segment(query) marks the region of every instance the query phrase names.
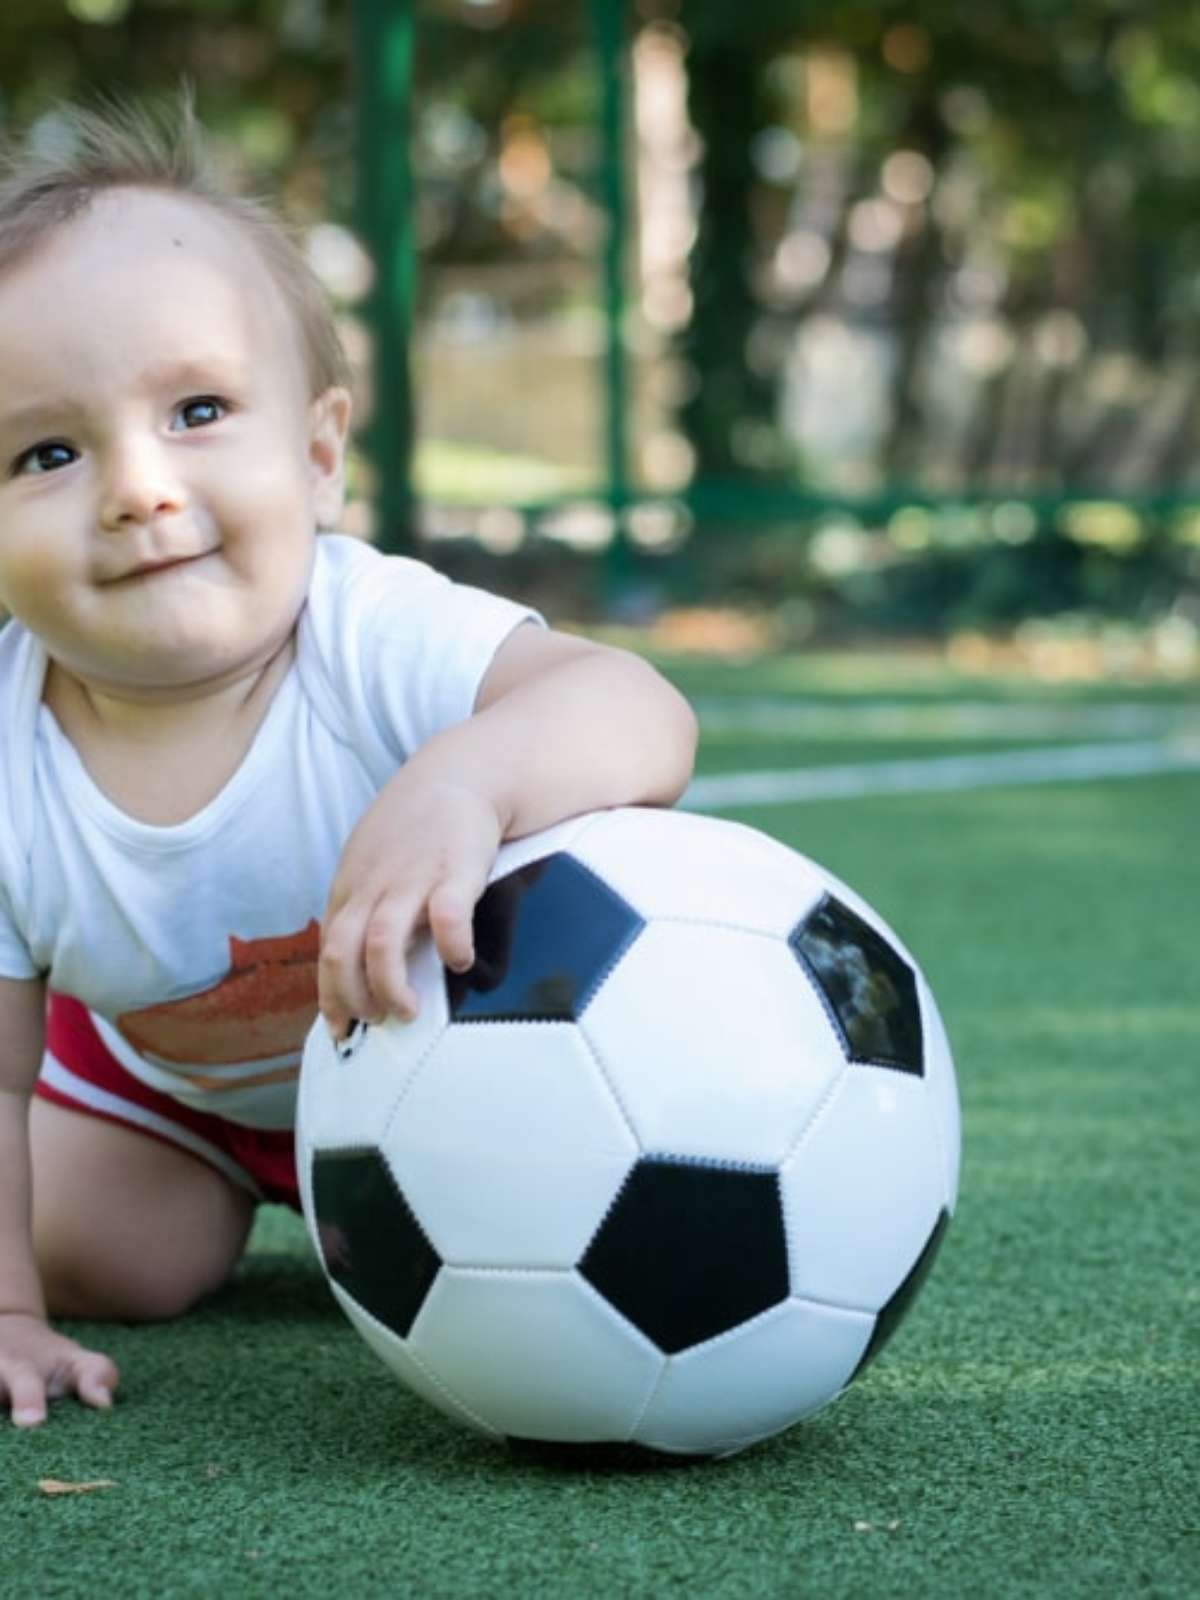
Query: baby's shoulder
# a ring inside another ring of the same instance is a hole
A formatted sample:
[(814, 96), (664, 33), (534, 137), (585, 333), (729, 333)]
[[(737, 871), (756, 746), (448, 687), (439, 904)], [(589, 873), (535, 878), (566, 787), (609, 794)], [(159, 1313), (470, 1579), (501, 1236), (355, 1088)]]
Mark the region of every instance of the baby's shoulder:
[(351, 659), (373, 658), (380, 646), (390, 653), (402, 638), (410, 649), (419, 650), (426, 639), (456, 625), (456, 597), (465, 591), (421, 560), (380, 551), (358, 539), (346, 535), (326, 534), (320, 536), (306, 603), (297, 634), (301, 656), (343, 666)]
[(439, 591), (454, 587), (448, 579), (421, 560), (385, 552), (352, 536), (323, 533), (318, 539), (308, 598), (310, 609), (356, 608), (371, 610), (407, 602), (424, 602)]

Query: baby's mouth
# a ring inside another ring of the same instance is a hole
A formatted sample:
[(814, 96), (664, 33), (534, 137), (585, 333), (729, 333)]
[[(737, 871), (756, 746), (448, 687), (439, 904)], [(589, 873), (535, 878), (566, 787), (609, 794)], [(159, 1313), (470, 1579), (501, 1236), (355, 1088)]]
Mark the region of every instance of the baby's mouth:
[(142, 563), (107, 580), (110, 583), (126, 583), (155, 577), (161, 574), (196, 564), (205, 559), (214, 552), (205, 550), (196, 553), (159, 559)]

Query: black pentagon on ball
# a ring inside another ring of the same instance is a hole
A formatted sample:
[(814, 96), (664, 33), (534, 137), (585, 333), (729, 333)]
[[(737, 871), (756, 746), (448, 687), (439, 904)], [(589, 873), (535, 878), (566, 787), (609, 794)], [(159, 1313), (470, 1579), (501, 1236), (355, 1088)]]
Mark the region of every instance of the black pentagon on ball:
[(875, 1065), (924, 1076), (923, 1034), (915, 974), (905, 958), (876, 930), (836, 898), (827, 894), (789, 936), (789, 945), (814, 982), (851, 1063)]
[(466, 974), (446, 973), (448, 1009), (452, 1022), (577, 1021), (614, 967), (644, 926), (644, 920), (620, 896), (573, 856), (559, 851), (492, 882), (479, 901), (474, 916), (475, 964)]
[(909, 1272), (877, 1315), (873, 1331), (866, 1347), (851, 1377), (852, 1382), (877, 1357), (904, 1317), (929, 1273), (950, 1221), (949, 1211), (942, 1210), (926, 1242)]
[(577, 1268), (599, 1293), (662, 1351), (671, 1355), (726, 1332), (788, 1298), (790, 1280), (778, 1177), (774, 1169), (753, 1169), (700, 1160), (655, 1156), (636, 1162)]
[(318, 1240), (328, 1275), (359, 1305), (397, 1335), (406, 1338), (441, 1266), (441, 1261), (405, 1199), (383, 1155), (373, 1148), (316, 1151), (312, 1164), (312, 1196)]

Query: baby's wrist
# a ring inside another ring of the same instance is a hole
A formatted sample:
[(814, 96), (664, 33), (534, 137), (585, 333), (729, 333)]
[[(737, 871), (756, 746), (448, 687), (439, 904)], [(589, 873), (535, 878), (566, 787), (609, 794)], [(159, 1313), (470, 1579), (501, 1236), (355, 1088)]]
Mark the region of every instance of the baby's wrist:
[(397, 777), (411, 783), (419, 783), (429, 791), (441, 790), (449, 797), (455, 794), (465, 795), (491, 812), (500, 840), (508, 836), (515, 810), (511, 782), (502, 762), (487, 762), (463, 749), (462, 741), (452, 738), (460, 729), (449, 729), (431, 739), (401, 769)]

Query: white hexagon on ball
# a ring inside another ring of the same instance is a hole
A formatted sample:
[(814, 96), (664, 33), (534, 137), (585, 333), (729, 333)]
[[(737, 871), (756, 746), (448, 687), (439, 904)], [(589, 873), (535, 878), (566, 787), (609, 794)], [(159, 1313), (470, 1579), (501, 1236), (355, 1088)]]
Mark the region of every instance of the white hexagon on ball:
[(458, 1023), (447, 1028), (407, 1090), (378, 1142), (414, 1214), (444, 1262), (466, 1266), (567, 1268), (579, 1258), (638, 1154), (637, 1143), (575, 1025), (548, 1023)]
[(413, 1354), (460, 1405), (500, 1432), (518, 1438), (563, 1442), (629, 1438), (666, 1360), (574, 1273), (503, 1273), (443, 1268), (412, 1328), (409, 1342)]
[(789, 1300), (728, 1334), (671, 1358), (637, 1429), (637, 1441), (657, 1449), (688, 1452), (732, 1450), (782, 1430), (818, 1410), (849, 1381), (870, 1339), (875, 1319), (867, 1314)]
[[(660, 921), (646, 927), (580, 1021), (646, 1153), (764, 1165), (778, 1163), (846, 1062), (817, 993), (783, 941), (733, 929)], [(738, 1047), (747, 1037), (754, 1041), (751, 1050)]]
[(333, 1294), (349, 1320), (366, 1344), (391, 1372), (417, 1396), (459, 1424), (499, 1438), (498, 1431), (452, 1396), (416, 1356), (405, 1342), (361, 1306), (335, 1282), (330, 1282)]
[[(919, 1255), (948, 1200), (943, 1164), (924, 1080), (880, 1067), (856, 1066), (848, 1069), (828, 1104), (785, 1163), (780, 1174), (793, 1294), (874, 1313), (885, 1305)], [(836, 1211), (831, 1214), (828, 1196), (837, 1195)], [(857, 1174), (854, 1184), (846, 1184), (846, 1173)]]
[[(785, 938), (824, 893), (825, 879), (820, 870), (801, 856), (759, 832), (732, 822), (678, 812), (626, 808), (598, 814), (572, 842), (571, 852), (647, 919), (660, 916), (728, 925)], [(688, 870), (680, 871), (681, 860), (688, 861)]]
[(341, 1048), (335, 1047), (323, 1018), (317, 1018), (307, 1038), (298, 1095), (297, 1122), (302, 1145), (314, 1140), (323, 1148), (367, 1148), (373, 1146), (426, 1051), (432, 1048), (448, 1024), (448, 1013), (442, 966), (430, 942), (421, 942), (410, 958), (410, 976), (422, 998), (418, 1017), (408, 1024), (391, 1017), (381, 1024), (355, 1028)]
[(925, 1079), (945, 1164), (949, 1204), (954, 1205), (959, 1187), (961, 1158), (961, 1112), (951, 1050), (941, 1015), (927, 983), (918, 970), (917, 984), (925, 1043)]

